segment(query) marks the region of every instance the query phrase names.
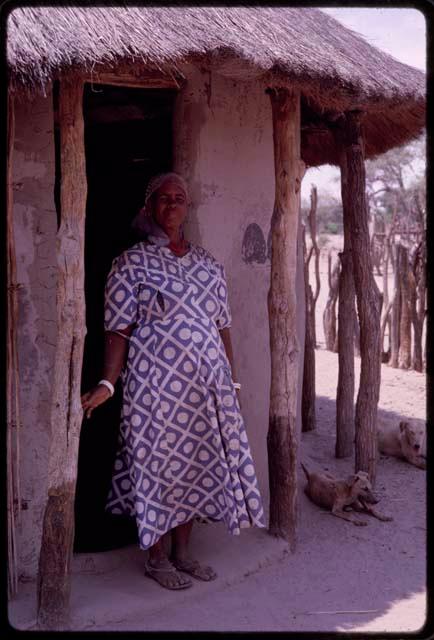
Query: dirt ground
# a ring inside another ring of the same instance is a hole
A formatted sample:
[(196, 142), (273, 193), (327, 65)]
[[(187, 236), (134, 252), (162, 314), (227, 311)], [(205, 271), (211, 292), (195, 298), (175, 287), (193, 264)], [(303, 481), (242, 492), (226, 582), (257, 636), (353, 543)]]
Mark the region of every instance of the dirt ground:
[[(409, 632), (418, 630), (424, 625), (426, 610), (426, 472), (395, 458), (381, 456), (378, 463), (376, 490), (379, 511), (394, 517), (393, 522), (384, 522), (365, 516), (369, 526), (358, 527), (327, 514), (311, 503), (303, 492), (304, 478), (300, 477), (300, 515), (297, 549), (282, 560), (213, 595), (212, 599), (204, 594), (185, 610), (178, 610), (164, 623), (156, 618), (147, 620), (146, 629), (229, 631)], [(354, 459), (337, 460), (334, 456), (336, 407), (335, 403), (338, 371), (338, 355), (325, 350), (322, 316), (328, 294), (327, 277), (327, 247), (342, 248), (342, 237), (330, 235), (320, 263), (321, 291), (317, 306), (316, 323), (318, 346), (316, 357), (317, 428), (313, 432), (302, 434), (301, 455), (307, 456), (321, 467), (344, 477), (353, 472)], [(426, 374), (395, 369), (382, 365), (379, 415), (393, 421), (408, 418), (426, 419)], [(356, 357), (356, 398), (361, 360)], [(390, 273), (389, 292), (394, 290)], [(381, 291), (382, 278), (375, 277)]]
[[(214, 592), (212, 598), (205, 594), (188, 607), (174, 610), (164, 622), (156, 616), (146, 621), (146, 628), (150, 630), (264, 631), (379, 632), (403, 632), (416, 631), (424, 625), (426, 609), (426, 472), (398, 459), (381, 456), (378, 463), (376, 494), (380, 499), (378, 510), (394, 517), (393, 522), (382, 522), (364, 515), (369, 522), (367, 527), (357, 527), (330, 515), (314, 506), (303, 493), (304, 478), (300, 477), (300, 517), (296, 552), (233, 585)], [(325, 350), (322, 323), (322, 315), (327, 298), (327, 250), (323, 250), (320, 268), (322, 287), (317, 305), (316, 404), (317, 429), (302, 435), (301, 452), (323, 468), (344, 477), (353, 472), (354, 459), (337, 460), (334, 456), (335, 436), (335, 404), (338, 370), (338, 355)], [(408, 417), (426, 419), (426, 381), (425, 374), (382, 366), (379, 414), (393, 421)], [(338, 236), (331, 236), (328, 245), (340, 249), (343, 240)], [(360, 359), (356, 358), (356, 396), (360, 369)], [(375, 278), (381, 290), (381, 278)], [(393, 290), (392, 277), (388, 288)]]
[[(114, 591), (106, 587), (104, 598), (112, 599), (112, 615), (108, 614), (105, 621), (82, 622), (87, 630), (195, 631), (316, 632), (414, 632), (424, 626), (426, 610), (426, 472), (398, 459), (380, 456), (375, 491), (380, 500), (378, 510), (394, 518), (393, 522), (381, 522), (368, 516), (359, 516), (368, 521), (368, 526), (358, 527), (337, 518), (313, 505), (303, 493), (305, 482), (301, 472), (299, 479), (299, 522), (296, 552), (287, 554), (228, 585), (221, 570), (215, 584), (195, 583), (194, 594), (170, 593), (164, 599), (158, 586), (150, 581), (142, 587), (144, 599), (148, 590), (162, 601), (159, 606), (133, 619), (125, 614), (132, 592), (131, 579)], [(335, 402), (338, 371), (338, 355), (325, 350), (322, 329), (322, 313), (327, 296), (325, 251), (321, 266), (322, 292), (318, 303), (317, 332), (319, 347), (316, 352), (317, 430), (302, 435), (301, 452), (319, 466), (344, 477), (353, 472), (354, 459), (335, 460)], [(426, 374), (394, 369), (383, 364), (379, 408), (379, 413), (392, 420), (410, 417), (425, 419), (426, 395)], [(356, 394), (360, 362), (356, 357)], [(101, 583), (97, 590), (101, 598)], [(268, 537), (264, 534), (264, 546)]]

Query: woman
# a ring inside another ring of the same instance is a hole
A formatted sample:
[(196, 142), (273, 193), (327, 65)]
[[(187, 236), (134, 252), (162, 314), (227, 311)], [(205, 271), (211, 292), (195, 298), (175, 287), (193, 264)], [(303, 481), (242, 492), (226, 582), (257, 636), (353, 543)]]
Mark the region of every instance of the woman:
[[(179, 589), (191, 586), (189, 575), (202, 580), (212, 580), (217, 576), (211, 567), (203, 566), (190, 556), (188, 546), (194, 518), (204, 521), (224, 520), (231, 534), (239, 534), (242, 527), (265, 526), (262, 504), (237, 395), (240, 385), (236, 382), (229, 328), (231, 322), (224, 268), (205, 250), (186, 241), (181, 229), (187, 215), (188, 193), (186, 182), (177, 173), (154, 176), (148, 185), (144, 205), (134, 225), (146, 234), (146, 241), (139, 242), (115, 259), (107, 280), (105, 298), (105, 352), (103, 378), (97, 386), (81, 398), (86, 417), (113, 394), (115, 383), (121, 373), (123, 389), (123, 406), (119, 445), (107, 507), (113, 513), (125, 513), (136, 517), (141, 548), (150, 550), (145, 572), (166, 588)], [(162, 540), (169, 531), (172, 543), (169, 560)]]

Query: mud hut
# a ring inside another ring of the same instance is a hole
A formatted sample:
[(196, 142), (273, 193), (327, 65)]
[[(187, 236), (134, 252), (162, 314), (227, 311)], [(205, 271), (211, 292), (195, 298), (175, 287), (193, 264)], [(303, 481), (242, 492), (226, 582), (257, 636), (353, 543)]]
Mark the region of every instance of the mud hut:
[[(34, 579), (38, 572), (39, 623), (56, 629), (68, 615), (69, 567), (75, 533), (84, 548), (98, 550), (98, 545), (118, 544), (121, 534), (115, 532), (107, 543), (108, 524), (102, 515), (119, 410), (119, 395), (84, 428), (79, 393), (97, 380), (102, 356), (102, 290), (111, 260), (131, 242), (129, 225), (142, 201), (147, 178), (156, 171), (173, 169), (183, 174), (191, 185), (193, 204), (188, 222), (190, 239), (206, 247), (226, 265), (233, 316), (233, 339), (243, 393), (243, 409), (262, 491), (267, 501), (270, 486), (270, 531), (296, 541), (296, 478), (304, 336), (304, 292), (298, 195), (305, 168), (329, 163), (344, 166), (347, 228), (353, 239), (354, 272), (359, 283), (370, 276), (362, 256), (367, 237), (363, 161), (420, 135), (425, 121), (425, 76), (372, 46), (320, 10), (305, 8), (76, 7), (14, 8), (7, 17), (7, 54), (9, 85), (8, 136), (8, 493), (10, 590), (16, 589), (18, 577)], [(365, 296), (358, 285), (359, 315), (379, 301)], [(368, 315), (363, 332), (374, 330), (377, 317)], [(372, 416), (376, 410), (375, 392), (367, 400)], [(372, 367), (365, 366), (365, 384), (372, 382)]]

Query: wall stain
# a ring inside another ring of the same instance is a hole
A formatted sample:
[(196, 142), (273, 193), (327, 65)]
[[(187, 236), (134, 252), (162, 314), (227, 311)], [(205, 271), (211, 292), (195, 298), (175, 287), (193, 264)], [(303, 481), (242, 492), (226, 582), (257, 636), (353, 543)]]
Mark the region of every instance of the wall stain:
[(243, 238), (241, 255), (244, 262), (248, 264), (256, 263), (263, 264), (267, 261), (267, 248), (263, 232), (260, 226), (256, 223), (250, 223), (245, 230)]

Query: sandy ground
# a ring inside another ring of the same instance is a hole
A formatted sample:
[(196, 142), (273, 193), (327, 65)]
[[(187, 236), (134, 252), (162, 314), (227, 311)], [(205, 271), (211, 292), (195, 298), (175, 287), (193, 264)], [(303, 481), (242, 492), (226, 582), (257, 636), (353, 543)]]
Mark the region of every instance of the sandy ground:
[[(206, 549), (208, 561), (216, 567), (220, 576), (212, 585), (195, 582), (194, 587), (183, 592), (165, 592), (149, 579), (140, 578), (139, 591), (134, 591), (134, 577), (125, 569), (124, 574), (113, 572), (108, 576), (96, 576), (93, 595), (90, 591), (91, 580), (83, 576), (79, 628), (88, 630), (195, 631), (237, 631), (406, 632), (419, 630), (425, 622), (426, 601), (426, 473), (398, 459), (383, 457), (379, 459), (375, 491), (380, 500), (377, 509), (394, 518), (393, 522), (381, 522), (368, 516), (359, 516), (368, 521), (368, 526), (358, 528), (314, 506), (303, 493), (304, 479), (300, 473), (299, 523), (296, 553), (276, 554), (253, 573), (242, 572), (235, 578), (228, 580), (229, 568), (243, 552), (242, 539), (235, 546), (231, 540), (224, 537), (233, 555), (231, 559), (226, 557), (224, 549)], [(325, 351), (322, 332), (322, 314), (327, 294), (325, 285), (318, 303), (318, 348), (316, 355), (317, 429), (302, 435), (301, 452), (321, 467), (344, 477), (353, 472), (353, 459), (334, 459), (335, 403), (338, 368), (337, 354)], [(379, 412), (393, 420), (403, 417), (425, 418), (425, 374), (389, 368), (383, 364)], [(265, 556), (272, 537), (260, 530), (254, 548), (246, 535), (246, 552)], [(134, 616), (127, 613), (133, 598), (153, 598), (159, 604), (140, 615), (140, 606)], [(326, 260), (322, 264), (322, 281), (326, 276)], [(356, 382), (359, 374), (360, 360), (356, 358)], [(104, 607), (108, 614), (98, 615), (98, 606)]]

